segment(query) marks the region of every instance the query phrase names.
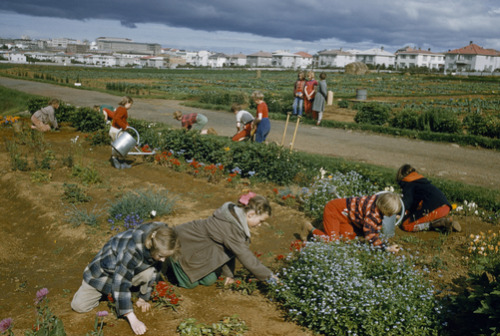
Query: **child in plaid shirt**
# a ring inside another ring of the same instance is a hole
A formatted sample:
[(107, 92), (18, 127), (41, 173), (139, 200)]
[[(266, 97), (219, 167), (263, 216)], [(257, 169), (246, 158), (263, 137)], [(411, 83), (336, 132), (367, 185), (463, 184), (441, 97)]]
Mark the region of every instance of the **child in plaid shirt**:
[(111, 294), (116, 303), (117, 316), (125, 316), (129, 322), (132, 329), (137, 336), (145, 333), (147, 329), (144, 323), (139, 320), (134, 313), (130, 290), (131, 286), (140, 286), (140, 293), (136, 305), (144, 312), (148, 311), (151, 306), (147, 301), (150, 297), (153, 283), (157, 278), (158, 272), (157, 267), (169, 257), (176, 257), (179, 246), (177, 239), (177, 235), (174, 230), (163, 223), (157, 222), (145, 224), (118, 234), (109, 240), (85, 269), (81, 286), (74, 296), (71, 305), (72, 309), (81, 313), (88, 312), (99, 305), (99, 301), (103, 295)]
[(380, 239), (379, 234), (382, 227), (382, 221), (384, 216), (390, 216), (397, 214), (401, 211), (401, 199), (396, 193), (384, 193), (369, 196), (342, 198), (332, 200), (327, 203), (324, 210), (323, 219), (323, 230), (316, 229), (310, 222), (305, 225), (309, 232), (316, 236), (322, 237), (326, 240), (338, 239), (342, 237), (348, 239), (353, 239), (357, 236), (362, 236), (374, 246), (381, 246), (387, 251), (395, 253), (399, 251), (399, 245), (393, 245), (386, 247)]

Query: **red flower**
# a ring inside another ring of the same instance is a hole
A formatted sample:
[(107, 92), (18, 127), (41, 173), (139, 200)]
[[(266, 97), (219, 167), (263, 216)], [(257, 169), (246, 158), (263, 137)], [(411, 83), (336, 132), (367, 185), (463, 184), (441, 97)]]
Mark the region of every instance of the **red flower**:
[(278, 189), (277, 188), (273, 188), (273, 192), (276, 194), (278, 194)]
[(114, 301), (113, 297), (111, 293), (109, 293), (107, 297), (108, 301), (112, 303), (114, 302)]
[(228, 178), (227, 181), (230, 182), (233, 180), (230, 178)]
[(302, 241), (300, 240), (296, 240), (291, 242), (290, 249), (292, 251), (300, 251), (305, 245), (306, 244)]
[(278, 260), (281, 260), (285, 258), (284, 255), (280, 255), (282, 254), (276, 256), (277, 261)]

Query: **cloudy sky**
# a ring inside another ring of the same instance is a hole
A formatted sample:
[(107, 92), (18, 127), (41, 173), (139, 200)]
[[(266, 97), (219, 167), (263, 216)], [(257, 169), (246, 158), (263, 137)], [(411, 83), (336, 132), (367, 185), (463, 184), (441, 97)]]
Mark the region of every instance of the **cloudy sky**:
[(158, 0), (1, 0), (0, 5), (0, 38), (19, 38), (24, 35), (36, 39), (45, 39), (61, 37), (92, 41), (99, 37), (126, 37), (138, 42), (158, 43), (165, 47), (193, 50), (207, 50), (229, 53), (284, 50), (314, 53), (326, 49), (366, 49), (383, 47), (387, 50), (393, 52), (402, 47), (409, 46), (440, 52), (463, 47), (471, 41), (485, 48), (500, 50), (500, 0), (376, 0)]

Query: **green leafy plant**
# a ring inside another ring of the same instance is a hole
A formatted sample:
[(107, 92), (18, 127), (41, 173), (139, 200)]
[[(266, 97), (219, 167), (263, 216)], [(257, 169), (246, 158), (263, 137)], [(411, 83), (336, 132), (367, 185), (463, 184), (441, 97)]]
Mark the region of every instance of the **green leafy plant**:
[(358, 111), (353, 120), (357, 123), (362, 123), (376, 125), (384, 125), (389, 120), (391, 108), (387, 104), (373, 103), (361, 103), (358, 107)]
[(89, 333), (86, 334), (86, 336), (104, 336), (103, 326), (105, 325), (104, 318), (109, 315), (107, 311), (100, 311), (96, 313), (96, 316), (94, 324), (94, 330)]
[(80, 165), (74, 165), (72, 168), (72, 176), (79, 178), (81, 182), (85, 185), (97, 184), (102, 182), (101, 178), (97, 170), (91, 166), (87, 166), (83, 167)]
[(37, 170), (30, 173), (30, 179), (32, 183), (46, 183), (50, 182), (52, 175), (51, 173)]
[(223, 335), (240, 336), (244, 335), (248, 329), (245, 322), (236, 315), (225, 317), (219, 322), (210, 324), (200, 323), (194, 318), (189, 318), (182, 321), (177, 329), (180, 335), (187, 336), (221, 336)]
[(258, 281), (245, 269), (240, 269), (236, 271), (233, 284), (224, 285), (226, 279), (220, 276), (216, 283), (217, 288), (225, 290), (229, 290), (238, 292), (244, 295), (252, 295), (257, 289), (257, 285)]
[(23, 155), (18, 145), (15, 141), (9, 140), (7, 140), (6, 143), (7, 150), (9, 153), (10, 158), (11, 168), (14, 171), (18, 170), (21, 171), (28, 171), (29, 169), (29, 165), (27, 157), (27, 155)]
[(73, 204), (76, 203), (88, 202), (92, 199), (90, 196), (86, 195), (85, 191), (76, 184), (72, 184), (64, 183), (63, 186), (64, 192), (62, 198), (64, 200), (68, 202)]

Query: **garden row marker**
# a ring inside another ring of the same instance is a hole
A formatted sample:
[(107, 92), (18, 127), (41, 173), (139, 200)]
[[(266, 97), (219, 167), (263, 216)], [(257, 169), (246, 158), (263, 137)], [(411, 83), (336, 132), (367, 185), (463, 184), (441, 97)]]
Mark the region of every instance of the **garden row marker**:
[(283, 146), (285, 138), (286, 133), (289, 120), (291, 114), (289, 111), (287, 114), (287, 117), (284, 130), (281, 142), (281, 146)]
[(297, 120), (295, 129), (293, 137), (290, 148), (290, 151), (292, 151), (294, 144), (298, 128), (300, 121), (301, 117), (300, 114), (297, 118)]

